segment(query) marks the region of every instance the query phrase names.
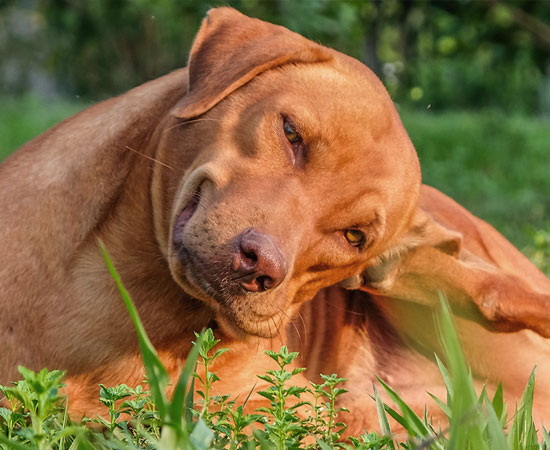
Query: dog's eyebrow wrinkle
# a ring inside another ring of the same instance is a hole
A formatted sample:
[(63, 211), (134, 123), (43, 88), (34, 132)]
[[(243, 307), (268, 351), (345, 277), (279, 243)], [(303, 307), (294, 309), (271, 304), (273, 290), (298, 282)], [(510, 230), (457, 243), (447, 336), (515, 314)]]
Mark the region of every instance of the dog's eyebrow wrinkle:
[[(358, 194), (344, 199), (340, 198), (338, 199), (338, 205), (346, 205), (344, 209), (340, 207), (340, 212), (339, 216), (341, 228), (346, 228), (352, 225), (354, 221), (353, 225), (359, 227), (369, 227), (379, 217), (379, 212), (373, 209), (372, 205), (381, 202), (373, 202), (372, 198), (380, 192), (376, 189), (367, 187)], [(320, 219), (320, 223), (324, 224), (329, 223), (334, 216), (334, 209)], [(350, 222), (346, 224), (341, 224), (344, 218), (350, 219)], [(353, 217), (348, 216), (353, 215)], [(357, 220), (359, 218), (362, 220)]]
[(373, 205), (380, 203), (377, 190), (373, 189), (367, 189), (357, 195), (346, 200), (346, 211), (352, 213), (356, 218), (360, 218), (355, 225), (358, 226), (370, 226), (380, 216), (380, 211), (373, 209)]
[(331, 267), (329, 264), (325, 264), (321, 263), (322, 264), (317, 264), (310, 266), (307, 270), (311, 272), (319, 272), (326, 271), (331, 269)]
[(161, 132), (164, 133), (171, 130), (179, 127), (185, 125), (197, 122), (205, 121), (209, 121), (220, 122), (220, 120), (219, 119), (211, 118), (196, 118), (198, 119), (193, 119), (182, 121), (170, 127), (168, 127)]

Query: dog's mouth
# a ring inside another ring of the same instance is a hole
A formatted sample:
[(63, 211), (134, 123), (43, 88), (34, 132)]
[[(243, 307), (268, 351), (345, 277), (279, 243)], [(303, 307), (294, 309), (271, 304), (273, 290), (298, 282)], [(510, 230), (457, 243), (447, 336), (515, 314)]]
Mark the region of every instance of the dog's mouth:
[[(191, 197), (177, 216), (173, 228), (173, 235), (172, 240), (173, 250), (181, 266), (178, 272), (180, 281), (186, 280), (183, 286), (189, 295), (202, 300), (210, 304), (217, 291), (199, 274), (206, 270), (205, 265), (201, 260), (197, 260), (187, 248), (184, 243), (184, 233), (187, 225), (197, 210), (201, 199), (201, 186), (199, 185)], [(195, 274), (197, 267), (201, 269)]]
[(271, 338), (277, 335), (283, 327), (283, 323), (288, 316), (281, 308), (270, 309), (266, 311), (258, 310), (258, 301), (251, 303), (251, 299), (246, 295), (241, 297), (227, 292), (206, 275), (209, 267), (199, 259), (193, 256), (184, 246), (178, 252), (180, 261), (183, 262), (181, 276), (182, 286), (189, 295), (204, 302), (213, 310), (217, 323), (226, 335), (238, 339), (243, 339), (247, 336), (255, 336), (265, 338)]
[(176, 247), (181, 246), (183, 239), (183, 233), (185, 227), (196, 211), (200, 202), (201, 188), (199, 185), (198, 187), (193, 195), (178, 215), (174, 225), (173, 238)]
[(215, 288), (207, 279), (205, 275), (208, 271), (208, 265), (195, 257), (183, 246), (181, 246), (178, 251), (178, 256), (183, 268), (183, 272), (188, 290), (191, 295), (196, 298), (201, 299), (211, 305), (213, 300), (217, 303), (223, 303), (223, 299), (218, 289)]

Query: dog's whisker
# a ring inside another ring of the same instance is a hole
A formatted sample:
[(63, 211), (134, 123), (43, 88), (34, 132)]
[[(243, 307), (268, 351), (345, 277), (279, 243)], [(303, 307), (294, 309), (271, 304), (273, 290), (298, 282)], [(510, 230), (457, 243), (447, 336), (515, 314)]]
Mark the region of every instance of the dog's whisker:
[[(279, 327), (278, 327), (274, 317), (270, 317), (271, 322), (272, 321), (275, 328), (275, 334), (278, 338), (282, 340), (282, 338)], [(272, 334), (272, 340), (274, 336)], [(269, 324), (269, 321), (268, 322)]]
[(306, 336), (308, 335), (308, 331), (307, 327), (306, 322), (302, 314), (301, 310), (299, 310), (297, 315), (301, 321), (304, 328), (304, 332), (306, 335)]
[(171, 170), (175, 170), (173, 167), (157, 159), (147, 155), (137, 150), (130, 147), (131, 146), (126, 145), (125, 148), (141, 156), (154, 162), (155, 163), (165, 167)]
[(288, 320), (288, 321), (295, 330), (298, 336), (299, 344), (300, 342), (300, 347), (303, 347), (303, 342), (301, 334), (297, 326), (289, 315), (279, 306), (277, 306), (278, 309), (280, 313), (284, 315)]
[(333, 311), (343, 310), (346, 313), (354, 315), (366, 317), (366, 314), (363, 312), (355, 311), (349, 308), (327, 302), (326, 303), (327, 307)]
[(261, 340), (261, 338), (259, 336), (259, 328), (257, 324), (256, 325), (256, 341), (257, 339), (256, 353), (260, 352), (259, 351)]
[[(269, 338), (270, 343), (270, 347), (272, 347), (272, 339), (271, 326), (269, 322), (269, 320), (268, 319), (267, 323)], [(259, 331), (259, 326), (257, 327), (258, 329)]]

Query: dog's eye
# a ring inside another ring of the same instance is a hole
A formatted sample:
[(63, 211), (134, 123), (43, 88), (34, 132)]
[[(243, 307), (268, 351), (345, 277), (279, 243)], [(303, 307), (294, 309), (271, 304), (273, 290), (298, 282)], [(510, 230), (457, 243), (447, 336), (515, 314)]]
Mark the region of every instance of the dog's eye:
[(286, 120), (285, 119), (283, 126), (283, 130), (288, 141), (293, 144), (301, 142), (302, 139), (300, 135), (294, 126)]
[(290, 155), (292, 163), (296, 168), (304, 168), (306, 163), (307, 163), (308, 147), (305, 143), (301, 135), (298, 131), (296, 126), (286, 116), (281, 114), (283, 121), (283, 125), (282, 129), (290, 147), (291, 153)]
[(348, 229), (344, 231), (344, 236), (350, 245), (354, 247), (358, 247), (362, 245), (365, 241), (365, 237), (364, 233), (359, 230), (355, 229)]

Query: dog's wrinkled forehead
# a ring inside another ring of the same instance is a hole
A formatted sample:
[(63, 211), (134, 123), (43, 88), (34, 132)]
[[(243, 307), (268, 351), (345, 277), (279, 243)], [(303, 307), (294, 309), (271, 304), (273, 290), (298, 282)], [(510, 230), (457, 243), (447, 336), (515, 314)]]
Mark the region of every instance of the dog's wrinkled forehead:
[[(340, 134), (356, 135), (370, 134), (373, 140), (378, 140), (389, 131), (394, 124), (393, 105), (381, 83), (376, 78), (368, 76), (367, 68), (363, 66), (365, 70), (358, 70), (354, 67), (347, 67), (341, 63), (337, 54), (333, 60), (323, 63), (304, 65), (294, 65), (283, 68), (287, 81), (282, 90), (290, 90), (297, 108), (301, 106), (304, 114), (314, 115), (316, 121), (323, 122), (323, 127), (330, 126), (327, 121), (333, 122), (339, 129)], [(326, 131), (330, 131), (333, 127), (329, 127)]]

